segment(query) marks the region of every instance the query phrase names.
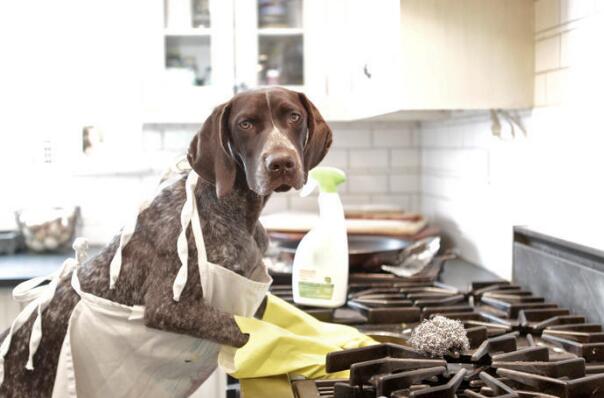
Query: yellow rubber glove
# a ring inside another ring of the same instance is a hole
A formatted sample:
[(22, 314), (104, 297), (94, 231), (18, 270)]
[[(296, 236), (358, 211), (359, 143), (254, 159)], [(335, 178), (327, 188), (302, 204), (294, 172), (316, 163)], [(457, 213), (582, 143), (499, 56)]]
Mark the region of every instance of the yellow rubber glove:
[(348, 371), (329, 374), (325, 372), (325, 358), (327, 353), (344, 349), (364, 346), (377, 343), (351, 327), (322, 322), (280, 299), (269, 294), (266, 310), (262, 320), (236, 316), (235, 319), (242, 332), (250, 335), (248, 343), (239, 349), (223, 345), (219, 357), (220, 366), (227, 372), (238, 379), (267, 377), (281, 375), (300, 375), (310, 379), (321, 378), (337, 378), (348, 377)]
[(356, 329), (349, 326), (323, 322), (281, 299), (268, 293), (266, 308), (262, 320), (271, 323), (298, 335), (320, 338), (324, 342), (334, 345), (344, 349), (361, 347), (378, 343), (376, 341), (361, 333)]

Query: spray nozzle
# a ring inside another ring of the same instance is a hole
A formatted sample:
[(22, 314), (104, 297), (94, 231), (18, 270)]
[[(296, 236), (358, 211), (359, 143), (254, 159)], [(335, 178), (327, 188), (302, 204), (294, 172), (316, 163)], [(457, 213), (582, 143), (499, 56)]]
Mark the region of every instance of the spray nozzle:
[(333, 193), (337, 192), (337, 186), (346, 181), (346, 175), (342, 170), (332, 167), (316, 167), (309, 171), (308, 181), (307, 182), (302, 189), (300, 195), (303, 197), (308, 196), (318, 186), (321, 192)]

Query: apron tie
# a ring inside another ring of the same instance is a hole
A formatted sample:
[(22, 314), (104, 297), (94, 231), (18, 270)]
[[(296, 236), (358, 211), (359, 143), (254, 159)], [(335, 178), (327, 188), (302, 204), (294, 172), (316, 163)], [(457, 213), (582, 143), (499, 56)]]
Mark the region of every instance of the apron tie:
[[(110, 263), (109, 270), (109, 285), (110, 289), (114, 289), (121, 270), (122, 262), (122, 253), (123, 249), (129, 242), (134, 234), (139, 214), (149, 207), (151, 203), (151, 199), (142, 202), (139, 206), (138, 212), (136, 214), (122, 229), (118, 247)], [(176, 163), (167, 170), (162, 177), (159, 185), (155, 192), (154, 198), (164, 189), (178, 181), (180, 178), (182, 171), (191, 169), (185, 157), (177, 160)]]
[[(73, 247), (76, 251), (75, 259), (69, 258), (64, 261), (60, 269), (47, 276), (37, 277), (33, 278), (18, 285), (13, 289), (13, 300), (20, 302), (29, 302), (12, 323), (8, 334), (0, 346), (0, 384), (2, 384), (4, 377), (4, 364), (5, 358), (10, 348), (11, 341), (13, 336), (28, 320), (35, 311), (37, 312), (32, 328), (29, 341), (29, 351), (28, 360), (25, 367), (29, 370), (34, 370), (34, 357), (40, 344), (42, 336), (42, 314), (53, 298), (59, 283), (62, 278), (76, 269), (79, 263), (85, 261), (87, 246), (87, 242), (84, 238), (79, 238), (74, 241)], [(40, 285), (46, 281), (50, 282), (46, 285)]]
[[(189, 224), (192, 224), (193, 235), (197, 251), (198, 262), (198, 266), (200, 270), (200, 277), (203, 281), (204, 271), (204, 266), (207, 260), (207, 255), (201, 227), (201, 225), (194, 191), (198, 181), (198, 175), (192, 170), (188, 176), (185, 185), (186, 200), (181, 211), (181, 215), (180, 219), (182, 228), (177, 240), (177, 251), (181, 264), (173, 285), (173, 299), (178, 302), (188, 279), (188, 260), (189, 256), (186, 232)], [(206, 291), (203, 295), (206, 296)]]

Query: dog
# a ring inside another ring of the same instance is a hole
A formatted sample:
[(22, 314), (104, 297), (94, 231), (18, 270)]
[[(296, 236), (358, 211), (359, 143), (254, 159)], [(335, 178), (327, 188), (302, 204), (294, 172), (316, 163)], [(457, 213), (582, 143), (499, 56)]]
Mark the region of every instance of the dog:
[[(281, 88), (267, 88), (237, 94), (229, 101), (215, 108), (191, 142), (187, 156), (190, 166), (201, 177), (195, 191), (209, 261), (248, 277), (264, 267), (262, 258), (268, 244), (268, 238), (258, 218), (271, 194), (301, 188), (307, 179), (307, 173), (324, 158), (332, 142), (332, 132), (317, 109), (304, 94)], [(189, 252), (188, 272), (190, 276), (178, 303), (172, 299), (172, 284), (180, 266), (176, 248), (176, 241), (181, 229), (179, 218), (185, 198), (185, 174), (177, 182), (161, 191), (139, 215), (134, 233), (122, 252), (122, 270), (114, 289), (109, 289), (109, 265), (119, 245), (119, 234), (97, 255), (85, 261), (80, 267), (78, 273), (82, 289), (93, 294), (128, 306), (143, 305), (145, 327), (188, 335), (236, 347), (242, 347), (249, 338), (240, 331), (232, 315), (218, 311), (204, 302), (196, 260), (196, 250), (190, 227), (187, 232)], [(34, 357), (35, 370), (25, 370), (28, 353), (28, 345), (35, 314), (13, 335), (9, 351), (5, 357), (5, 374), (0, 393), (2, 397), (50, 397), (52, 393), (61, 346), (65, 336), (71, 312), (80, 299), (70, 284), (70, 276), (65, 276), (59, 283), (54, 297), (42, 315), (43, 334), (40, 346)]]

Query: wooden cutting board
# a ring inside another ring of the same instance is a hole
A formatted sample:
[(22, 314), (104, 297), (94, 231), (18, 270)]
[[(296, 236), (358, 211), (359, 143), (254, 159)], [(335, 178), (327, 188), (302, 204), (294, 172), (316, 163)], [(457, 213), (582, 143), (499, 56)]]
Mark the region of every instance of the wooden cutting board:
[[(427, 224), (426, 220), (420, 216), (419, 219), (407, 220), (360, 219), (346, 219), (346, 226), (349, 234), (377, 235), (382, 236), (406, 236), (415, 235), (421, 231)], [(267, 232), (275, 232), (299, 234), (303, 234), (309, 231), (318, 222), (319, 218), (317, 215), (309, 213), (277, 213), (270, 215), (261, 217), (260, 220)]]

